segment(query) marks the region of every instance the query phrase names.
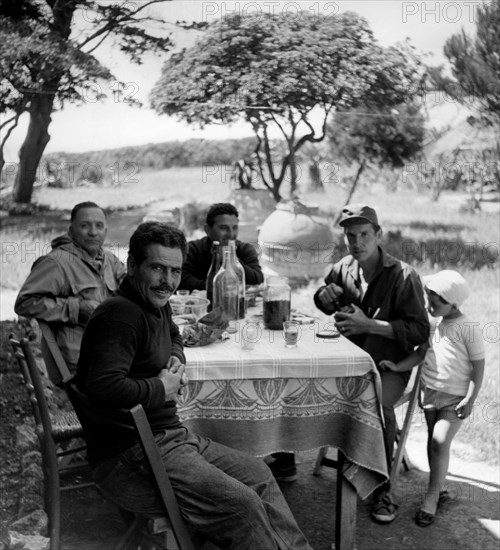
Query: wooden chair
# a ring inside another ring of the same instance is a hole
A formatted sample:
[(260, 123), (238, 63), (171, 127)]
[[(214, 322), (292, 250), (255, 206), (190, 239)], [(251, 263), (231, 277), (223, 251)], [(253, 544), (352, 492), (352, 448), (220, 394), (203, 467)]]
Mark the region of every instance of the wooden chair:
[[(398, 426), (395, 445), (395, 450), (391, 469), (390, 478), (391, 487), (395, 482), (402, 462), (408, 471), (411, 466), (407, 455), (405, 451), (405, 447), (416, 405), (418, 401), (419, 394), (422, 365), (420, 365), (416, 368), (414, 368), (406, 389), (402, 396), (395, 406), (396, 409), (408, 403), (402, 428)], [(338, 462), (327, 457), (329, 447), (327, 446), (320, 449), (316, 460), (313, 472), (314, 475), (319, 475), (322, 466), (332, 467), (338, 469), (339, 467)]]
[[(180, 514), (170, 482), (161, 462), (161, 458), (143, 408), (139, 405), (130, 411), (122, 410), (110, 423), (115, 427), (119, 424), (121, 428), (131, 429), (135, 428), (147, 457), (161, 497), (167, 512), (166, 516), (149, 516), (137, 513), (130, 513), (118, 507), (122, 516), (128, 525), (128, 529), (114, 550), (123, 550), (128, 549), (138, 535), (148, 538), (155, 537), (154, 542), (160, 536), (163, 540), (163, 545), (170, 550), (194, 550), (193, 542)], [(74, 407), (78, 418), (93, 417), (95, 413), (94, 408), (90, 407), (87, 399), (77, 388), (56, 341), (55, 336), (49, 324), (42, 320), (37, 320), (44, 341), (49, 354), (46, 361), (51, 380), (56, 384), (65, 388)], [(98, 420), (102, 423), (106, 417), (104, 415)], [(196, 544), (200, 542), (194, 537)], [(82, 436), (85, 431), (81, 429)], [(130, 422), (130, 414), (133, 422)]]
[(397, 403), (395, 407), (397, 409), (408, 403), (402, 427), (398, 426), (396, 436), (395, 447), (395, 451), (391, 468), (390, 477), (390, 485), (394, 486), (402, 463), (406, 471), (410, 471), (411, 464), (405, 448), (416, 406), (418, 402), (420, 389), (422, 370), (423, 366), (421, 363), (418, 367), (414, 368), (408, 384), (402, 396)]
[(71, 380), (67, 385), (68, 393), (85, 430), (86, 420), (94, 419), (102, 425), (109, 422), (110, 428), (135, 429), (154, 478), (160, 499), (164, 506), (165, 512), (164, 516), (152, 515), (140, 512), (121, 511), (124, 518), (129, 524), (128, 528), (115, 550), (124, 550), (129, 549), (138, 536), (142, 538), (150, 538), (158, 545), (158, 537), (162, 538), (161, 544), (165, 550), (196, 550), (202, 547), (203, 542), (196, 534), (189, 531), (182, 517), (169, 479), (143, 407), (139, 404), (130, 410), (118, 410), (110, 419), (108, 410), (106, 414), (99, 414), (95, 407), (91, 407), (86, 396), (79, 391)]
[(61, 444), (69, 445), (75, 439), (83, 436), (83, 431), (79, 421), (73, 411), (63, 411), (51, 412), (45, 393), (46, 386), (35, 360), (28, 340), (24, 338), (18, 341), (12, 334), (9, 339), (20, 368), (29, 396), (35, 421), (35, 430), (41, 450), (44, 479), (44, 500), (48, 521), (51, 550), (60, 550), (61, 504), (61, 491), (76, 489), (93, 486), (93, 483), (86, 483), (62, 485), (61, 480), (62, 476), (89, 470), (86, 461), (80, 460), (74, 463), (68, 463), (62, 459), (72, 455), (81, 455), (85, 447), (68, 448), (61, 451)]
[(45, 321), (37, 319), (38, 324), (41, 332), (43, 344), (44, 344), (49, 353), (44, 355), (44, 359), (49, 377), (54, 384), (63, 387), (67, 382), (71, 380), (73, 376), (70, 372), (65, 360), (62, 355), (54, 334), (49, 324)]

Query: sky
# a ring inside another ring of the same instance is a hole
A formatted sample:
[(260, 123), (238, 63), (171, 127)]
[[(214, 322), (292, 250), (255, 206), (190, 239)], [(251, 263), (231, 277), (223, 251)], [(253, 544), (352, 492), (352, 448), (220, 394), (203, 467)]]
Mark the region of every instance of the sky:
[[(167, 56), (148, 55), (141, 66), (131, 64), (111, 43), (96, 50), (96, 56), (109, 67), (117, 79), (125, 82), (124, 96), (133, 97), (145, 103), (143, 108), (130, 107), (112, 93), (117, 83), (98, 85), (109, 97), (104, 103), (96, 102), (91, 90), (84, 105), (68, 105), (61, 111), (54, 113), (49, 131), (52, 138), (46, 148), (45, 153), (62, 151), (79, 152), (194, 138), (217, 139), (236, 138), (253, 135), (250, 126), (243, 122), (232, 126), (212, 125), (202, 130), (190, 126), (165, 115), (158, 115), (148, 108), (148, 94), (160, 75), (161, 67)], [(195, 0), (170, 1), (154, 7), (154, 15), (160, 15), (167, 21), (201, 21), (224, 17), (233, 13), (284, 13), (293, 17), (300, 9), (319, 15), (333, 15), (348, 10), (356, 12), (367, 19), (378, 41), (385, 47), (409, 38), (414, 46), (426, 55), (426, 62), (433, 65), (447, 64), (442, 50), (447, 38), (463, 29), (470, 35), (474, 35), (476, 11), (482, 0), (444, 1), (359, 0), (339, 1), (234, 1), (230, 2)], [(27, 114), (6, 145), (6, 161), (15, 162), (27, 128)], [(200, 33), (199, 31), (182, 31), (170, 24), (168, 29), (177, 48), (189, 47)], [(135, 4), (143, 0), (123, 0)], [(83, 22), (88, 15), (80, 13)]]

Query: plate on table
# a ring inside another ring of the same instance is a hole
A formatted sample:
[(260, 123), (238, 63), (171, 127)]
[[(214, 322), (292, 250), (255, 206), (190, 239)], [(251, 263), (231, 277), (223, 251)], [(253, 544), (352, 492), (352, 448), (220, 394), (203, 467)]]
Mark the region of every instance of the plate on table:
[(292, 311), (291, 314), (291, 321), (294, 321), (300, 324), (313, 324), (316, 320), (311, 316), (300, 313), (301, 312)]
[(192, 314), (184, 314), (180, 315), (173, 315), (172, 318), (173, 322), (179, 327), (196, 323), (196, 316)]

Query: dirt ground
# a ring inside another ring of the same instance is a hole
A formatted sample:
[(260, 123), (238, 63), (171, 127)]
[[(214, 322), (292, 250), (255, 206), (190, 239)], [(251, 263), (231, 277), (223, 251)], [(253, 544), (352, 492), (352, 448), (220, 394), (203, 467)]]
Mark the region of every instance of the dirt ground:
[[(399, 504), (399, 512), (395, 521), (385, 527), (371, 522), (369, 501), (358, 502), (356, 537), (356, 550), (398, 550), (407, 549), (430, 550), (497, 550), (500, 545), (500, 482), (498, 470), (486, 464), (472, 462), (473, 451), (462, 446), (456, 448), (451, 461), (448, 488), (453, 498), (441, 507), (435, 523), (427, 528), (419, 528), (413, 521), (427, 480), (425, 452), (425, 430), (423, 424), (417, 422), (412, 428), (407, 449), (414, 468), (401, 474), (397, 487), (396, 498)], [(22, 480), (19, 471), (22, 455), (16, 444), (16, 429), (31, 413), (19, 373), (13, 366), (5, 343), (9, 332), (18, 329), (15, 324), (1, 323), (0, 392), (0, 550), (4, 550), (9, 527), (18, 518)], [(324, 467), (319, 477), (311, 475), (317, 450), (297, 454), (299, 478), (297, 482), (283, 485), (282, 488), (298, 522), (315, 550), (331, 550), (334, 537), (335, 487), (336, 479), (334, 471)], [(62, 550), (112, 550), (123, 532), (124, 525), (116, 509), (102, 499), (93, 488), (63, 493), (62, 520)]]
[[(419, 528), (413, 520), (420, 501), (419, 491), (425, 487), (427, 474), (416, 467), (409, 472), (402, 473), (398, 487), (398, 501), (400, 505), (398, 516), (392, 524), (384, 526), (373, 523), (370, 518), (370, 502), (358, 502), (356, 537), (356, 550), (400, 550), (404, 549), (427, 550), (495, 550), (499, 548), (498, 528), (499, 520), (499, 485), (482, 479), (486, 471), (477, 470), (475, 478), (455, 475), (449, 477), (452, 499), (442, 506), (434, 525), (426, 528)], [(312, 476), (312, 472), (316, 451), (298, 454), (299, 479), (296, 483), (283, 484), (282, 488), (298, 522), (315, 550), (330, 550), (334, 539), (335, 485), (335, 473), (325, 468), (319, 477)], [(63, 498), (63, 514), (62, 549), (67, 550), (112, 550), (123, 532), (123, 523), (115, 509), (107, 503), (91, 488), (73, 493), (66, 493)], [(413, 441), (410, 452), (416, 447)]]

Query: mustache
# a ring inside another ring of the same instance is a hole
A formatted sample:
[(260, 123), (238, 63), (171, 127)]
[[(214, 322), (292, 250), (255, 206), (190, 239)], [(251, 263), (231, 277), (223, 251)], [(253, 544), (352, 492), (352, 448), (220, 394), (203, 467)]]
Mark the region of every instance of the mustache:
[(154, 291), (167, 291), (173, 294), (174, 290), (173, 288), (168, 285), (158, 285), (160, 286), (152, 287), (150, 288)]

